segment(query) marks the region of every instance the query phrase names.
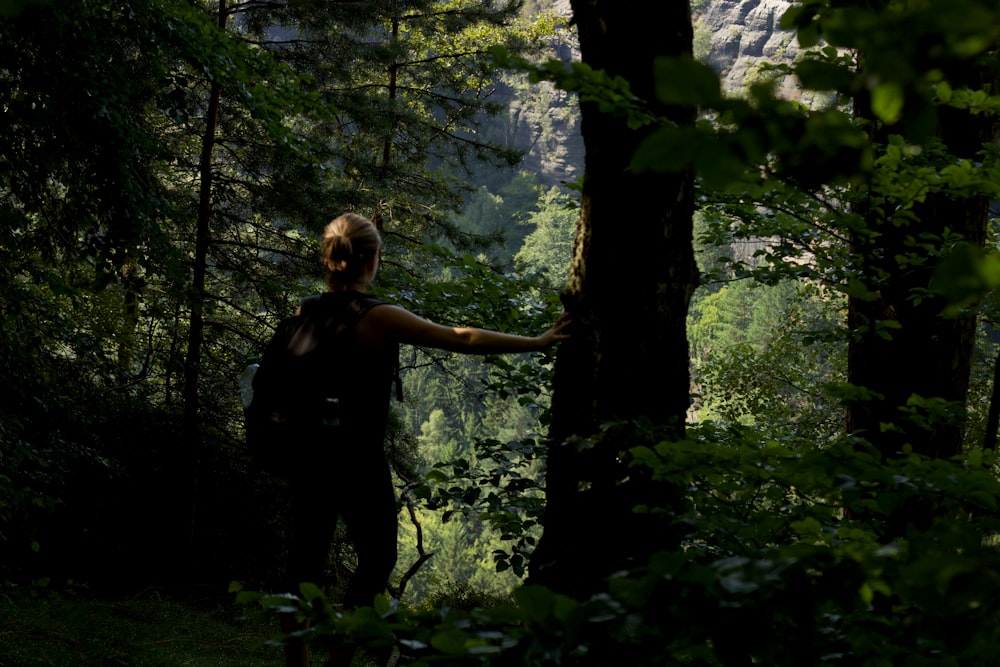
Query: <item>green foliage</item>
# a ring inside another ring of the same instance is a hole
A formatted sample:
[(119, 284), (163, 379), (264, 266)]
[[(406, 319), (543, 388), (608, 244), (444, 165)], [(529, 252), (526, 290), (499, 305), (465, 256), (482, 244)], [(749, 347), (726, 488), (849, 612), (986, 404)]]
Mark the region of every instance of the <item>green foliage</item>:
[(864, 55), (864, 72), (835, 77), (836, 83), (849, 82), (841, 90), (853, 93), (868, 91), (873, 99), (873, 109), (880, 120), (890, 124), (898, 122), (917, 133), (926, 133), (933, 122), (933, 103), (934, 85), (961, 63), (989, 50), (996, 42), (995, 6), (974, 0), (964, 0), (957, 2), (932, 2), (915, 4), (896, 2), (883, 4), (806, 2), (789, 10), (782, 20), (782, 27), (795, 29), (800, 43), (808, 48), (822, 41), (833, 47), (855, 50)]
[(690, 313), (688, 330), (692, 357), (692, 380), (696, 397), (690, 414), (697, 422), (716, 421), (724, 424), (753, 426), (775, 438), (813, 438), (816, 443), (828, 441), (842, 432), (841, 407), (823, 390), (826, 385), (843, 377), (844, 367), (842, 334), (838, 333), (841, 312), (837, 310), (837, 302), (828, 296), (792, 282), (783, 282), (772, 285), (753, 285), (744, 281), (725, 284), (717, 291), (695, 300)]
[[(464, 581), (484, 593), (506, 595), (521, 579), (511, 570), (498, 576), (496, 563), (513, 539), (507, 516), (517, 516), (522, 500), (512, 486), (510, 494), (502, 490), (479, 496), (476, 487), (483, 476), (521, 459), (520, 441), (538, 437), (546, 415), (553, 351), (515, 357), (501, 356), (482, 358), (407, 347), (402, 354), (404, 401), (400, 406), (404, 430), (416, 435), (416, 457), (401, 467), (393, 463), (408, 508), (401, 516), (398, 567), (393, 580), (404, 600), (416, 604), (436, 591)], [(427, 265), (441, 267), (435, 275), (395, 273), (381, 295), (437, 322), (481, 326), (532, 336), (548, 327), (560, 311), (555, 291), (532, 280), (499, 272), (488, 263), (468, 255), (457, 255), (442, 246), (429, 246)], [(531, 460), (520, 473), (537, 479), (537, 461)], [(526, 548), (520, 543), (518, 574), (523, 572)], [(532, 507), (540, 507), (540, 493), (535, 492)], [(418, 571), (407, 574), (413, 564), (420, 563)]]
[(518, 577), (523, 577), (530, 553), (538, 537), (538, 525), (544, 505), (541, 482), (536, 462), (542, 452), (539, 443), (531, 438), (519, 442), (477, 441), (478, 465), (472, 466), (465, 458), (441, 463), (428, 473), (426, 486), (419, 488), (416, 493), (426, 498), (430, 508), (445, 509), (444, 519), (448, 520), (454, 512), (466, 516), (466, 523), (481, 523), (490, 527), (500, 541), (491, 555), (497, 572), (511, 571)]
[(35, 5), (46, 4), (53, 0), (3, 0), (0, 4), (0, 17), (5, 16), (15, 16), (31, 6)]
[[(537, 521), (542, 505), (538, 465), (540, 433), (547, 417), (549, 379), (553, 352), (519, 356), (501, 355), (484, 359), (414, 350), (412, 356), (404, 355), (407, 418), (413, 431), (419, 432), (422, 464), (407, 480), (410, 495), (417, 501), (418, 518), (427, 551), (434, 553), (407, 585), (405, 600), (419, 600), (456, 581), (467, 581), (486, 593), (505, 594), (520, 582), (532, 544), (537, 537)], [(396, 292), (416, 299), (411, 303), (399, 301), (438, 322), (469, 324), (533, 335), (550, 325), (558, 313), (559, 304), (551, 288), (541, 288), (533, 281), (500, 274), (469, 256), (452, 258), (447, 276)], [(408, 569), (416, 537), (415, 529), (404, 522), (400, 545), (400, 571)]]
[[(694, 430), (683, 442), (646, 440), (633, 430), (635, 459), (667, 487), (685, 489), (687, 500), (670, 519), (685, 527), (684, 550), (656, 555), (648, 566), (612, 577), (608, 594), (577, 601), (535, 586), (517, 589), (512, 605), (488, 606), (462, 612), (452, 608), (419, 612), (378, 600), (375, 608), (346, 614), (335, 610), (314, 591), (303, 591), (303, 596), (273, 598), (244, 591), (239, 599), (313, 618), (312, 635), (326, 645), (398, 646), (417, 664), (448, 664), (603, 665), (614, 656), (638, 665), (685, 663), (723, 665), (750, 661), (773, 665), (986, 664), (998, 648), (1000, 559), (995, 540), (1000, 524), (996, 498), (999, 491), (991, 457), (977, 456), (951, 462), (913, 457), (889, 461), (848, 441), (820, 448), (801, 442), (785, 445), (747, 429), (720, 430), (708, 427)], [(891, 526), (900, 505), (919, 507), (912, 525)], [(892, 541), (883, 540), (887, 530), (899, 531)]]
[(516, 267), (531, 273), (540, 273), (551, 286), (556, 287), (565, 283), (569, 268), (576, 232), (576, 225), (579, 214), (577, 207), (567, 201), (565, 193), (554, 187), (541, 196), (537, 211), (531, 213), (524, 221), (524, 225), (533, 226), (533, 230), (525, 237), (524, 242), (514, 259)]
[(519, 172), (505, 182), (495, 194), (484, 185), (466, 197), (461, 213), (450, 220), (459, 234), (447, 234), (441, 241), (444, 246), (462, 252), (479, 251), (493, 267), (503, 270), (509, 270), (515, 255), (522, 246), (526, 232), (524, 226), (534, 210), (547, 205), (535, 177), (527, 172)]
[[(811, 48), (795, 61), (768, 66), (770, 73), (795, 78), (805, 91), (833, 91), (836, 106), (812, 109), (777, 98), (769, 84), (753, 85), (744, 100), (722, 94), (714, 71), (688, 59), (658, 62), (658, 95), (663, 102), (698, 108), (701, 120), (695, 127), (678, 127), (661, 119), (648, 119), (656, 129), (635, 159), (636, 168), (673, 171), (694, 168), (700, 178), (702, 262), (707, 289), (720, 291), (694, 302), (691, 328), (700, 418), (774, 426), (774, 436), (795, 419), (811, 425), (810, 412), (766, 379), (776, 376), (796, 387), (816, 387), (839, 380), (846, 369), (836, 350), (867, 336), (894, 342), (909, 333), (890, 307), (847, 329), (835, 321), (846, 314), (846, 299), (880, 305), (893, 284), (909, 307), (933, 309), (926, 317), (959, 320), (970, 317), (996, 280), (995, 258), (981, 251), (979, 233), (934, 208), (943, 200), (962, 201), (961, 207), (972, 212), (996, 197), (996, 150), (988, 143), (947, 147), (936, 135), (951, 137), (950, 126), (995, 114), (996, 92), (977, 67), (992, 72), (987, 45), (996, 41), (995, 24), (974, 26), (997, 11), (990, 3), (829, 3), (816, 1), (791, 7), (781, 25), (796, 29), (800, 44)], [(773, 286), (796, 280), (832, 306), (830, 316), (805, 324), (796, 336), (786, 335), (789, 347), (765, 349), (738, 341), (751, 318), (720, 321), (720, 304), (732, 304), (740, 290), (712, 282), (743, 278)], [(808, 345), (817, 364), (803, 373), (790, 372), (790, 359), (802, 358), (800, 342)], [(834, 397), (816, 394), (814, 414), (839, 414)], [(913, 287), (898, 282), (923, 274), (934, 277)], [(915, 424), (935, 417), (927, 402)], [(728, 337), (733, 343), (723, 351), (710, 337)], [(820, 439), (839, 431), (829, 419)], [(791, 407), (788, 413), (773, 410), (775, 403)]]
[[(0, 415), (0, 501), (5, 581), (70, 578), (127, 586), (165, 571), (161, 581), (232, 570), (265, 580), (279, 570), (281, 489), (249, 474), (234, 380), (248, 355), (257, 353), (276, 319), (290, 312), (299, 297), (322, 289), (316, 242), (323, 223), (343, 208), (382, 213), (388, 239), (384, 275), (389, 292), (400, 285), (400, 303), (414, 303), (406, 272), (423, 273), (428, 256), (420, 246), (459, 204), (460, 168), (478, 158), (513, 160), (516, 153), (475, 137), (478, 122), (496, 109), (488, 94), (497, 75), (483, 49), (499, 42), (518, 54), (533, 49), (552, 23), (513, 27), (516, 4), (446, 3), (229, 3), (228, 29), (220, 29), (215, 5), (171, 0), (143, 0), (122, 5), (85, 1), (4, 3), (0, 39), (5, 124), (0, 130), (0, 150), (6, 167), (0, 175), (0, 249), (4, 287), (0, 308), (0, 370), (5, 400)], [(222, 100), (211, 167), (212, 188), (201, 357), (187, 360), (199, 182), (209, 91), (218, 84)], [(198, 371), (197, 416), (201, 447), (179, 440), (185, 372)], [(277, 23), (310, 38), (288, 42), (267, 28)], [(389, 67), (396, 67), (396, 95), (390, 95)], [(401, 18), (407, 27), (394, 38), (391, 24)], [(423, 312), (444, 312), (431, 303)]]

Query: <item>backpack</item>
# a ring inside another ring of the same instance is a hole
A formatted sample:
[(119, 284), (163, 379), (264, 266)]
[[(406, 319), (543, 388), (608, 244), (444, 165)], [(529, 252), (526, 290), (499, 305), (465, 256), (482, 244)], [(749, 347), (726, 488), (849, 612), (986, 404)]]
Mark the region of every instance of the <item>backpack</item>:
[(303, 300), (298, 314), (282, 319), (264, 350), (253, 378), (253, 397), (245, 412), (245, 428), (247, 444), (253, 462), (261, 471), (287, 479), (304, 466), (309, 466), (310, 454), (336, 434), (340, 421), (340, 402), (343, 388), (338, 386), (336, 372), (331, 372), (338, 342), (370, 308), (383, 302), (373, 298), (357, 295), (338, 308), (331, 302), (337, 300), (334, 295), (324, 294)]

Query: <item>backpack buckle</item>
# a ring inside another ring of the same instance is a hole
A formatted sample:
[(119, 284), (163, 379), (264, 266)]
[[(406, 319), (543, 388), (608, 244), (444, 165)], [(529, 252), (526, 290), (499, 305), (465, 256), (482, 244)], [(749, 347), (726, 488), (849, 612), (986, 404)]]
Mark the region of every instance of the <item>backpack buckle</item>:
[(339, 398), (331, 397), (325, 397), (321, 411), (321, 418), (323, 426), (332, 427), (340, 426), (340, 417), (341, 415)]

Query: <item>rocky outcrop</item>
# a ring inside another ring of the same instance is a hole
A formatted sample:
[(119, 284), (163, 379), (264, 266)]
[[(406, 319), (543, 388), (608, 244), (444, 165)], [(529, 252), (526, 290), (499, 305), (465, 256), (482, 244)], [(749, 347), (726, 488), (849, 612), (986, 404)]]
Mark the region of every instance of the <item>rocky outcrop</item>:
[[(580, 119), (576, 97), (546, 82), (531, 85), (517, 85), (512, 91), (505, 135), (507, 143), (527, 152), (519, 168), (537, 176), (541, 184), (547, 187), (575, 181), (583, 174), (584, 149), (579, 124)], [(574, 39), (575, 34), (569, 29), (564, 40), (553, 42), (553, 56), (567, 62), (579, 59), (580, 55)], [(569, 18), (572, 14), (569, 0), (554, 0), (553, 9), (558, 15)]]
[[(695, 30), (695, 56), (709, 64), (720, 74), (724, 90), (737, 94), (765, 75), (761, 71), (761, 63), (776, 61), (791, 61), (799, 52), (793, 33), (780, 29), (781, 16), (793, 5), (792, 0), (708, 0), (699, 7), (693, 19)], [(788, 99), (798, 99), (800, 92), (793, 80), (780, 81), (779, 92)]]
[(537, 175), (540, 183), (546, 187), (576, 180), (582, 174), (584, 151), (579, 125), (579, 114), (575, 96), (560, 90), (547, 83), (539, 83), (513, 99), (509, 111), (509, 136), (511, 144), (525, 150), (526, 154), (520, 168)]
[[(793, 0), (703, 0), (694, 2), (695, 56), (710, 65), (719, 73), (724, 90), (738, 95), (752, 83), (767, 75), (761, 71), (761, 63), (794, 59), (799, 52), (793, 33), (779, 29), (781, 17), (793, 5)], [(546, 83), (513, 92), (506, 131), (508, 143), (527, 151), (522, 168), (538, 175), (541, 182), (547, 185), (576, 180), (583, 170), (583, 146), (579, 131), (579, 117), (575, 98)], [(793, 79), (779, 81), (778, 92), (788, 99), (802, 99), (802, 93)], [(558, 57), (567, 60), (580, 58), (578, 48), (572, 43), (557, 46)], [(553, 0), (553, 8), (566, 18), (571, 15), (570, 0)]]

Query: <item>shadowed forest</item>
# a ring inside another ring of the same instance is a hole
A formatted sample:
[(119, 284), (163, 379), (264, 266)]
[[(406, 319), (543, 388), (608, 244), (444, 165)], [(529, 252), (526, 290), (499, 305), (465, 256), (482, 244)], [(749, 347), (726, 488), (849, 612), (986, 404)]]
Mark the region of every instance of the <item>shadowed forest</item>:
[[(1000, 651), (1000, 473), (995, 456), (1000, 410), (997, 220), (1000, 7), (986, 0), (699, 0), (657, 3), (518, 0), (130, 0), (0, 0), (0, 665), (281, 665), (284, 646), (305, 641), (315, 656), (355, 649), (354, 665), (992, 665)], [(239, 376), (301, 300), (325, 289), (319, 242), (325, 223), (347, 210), (371, 217), (384, 239), (375, 296), (440, 323), (535, 336), (566, 310), (573, 336), (545, 352), (471, 357), (404, 345), (386, 445), (398, 497), (399, 559), (385, 596), (358, 610), (340, 606), (357, 561), (348, 534), (339, 532), (327, 562), (332, 584), (278, 590), (287, 555), (289, 484), (262, 471), (246, 446)], [(279, 631), (281, 615), (303, 622), (295, 636)]]

